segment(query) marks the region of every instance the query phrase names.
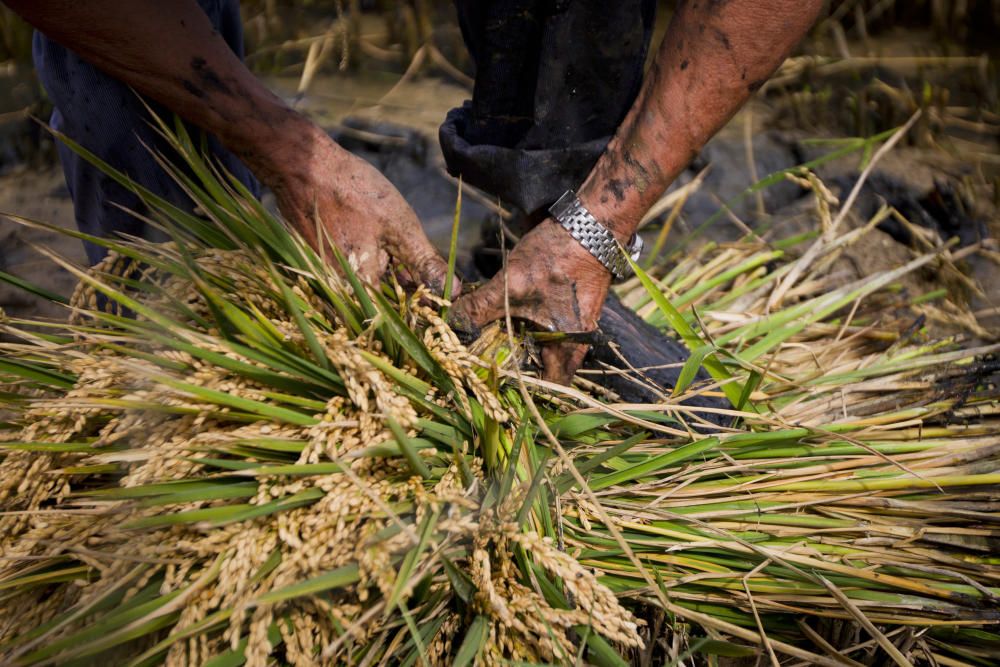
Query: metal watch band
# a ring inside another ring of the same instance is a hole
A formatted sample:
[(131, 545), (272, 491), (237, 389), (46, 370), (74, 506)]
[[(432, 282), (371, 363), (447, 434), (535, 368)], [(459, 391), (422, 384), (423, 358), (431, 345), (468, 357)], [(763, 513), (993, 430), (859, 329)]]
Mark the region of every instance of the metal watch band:
[[(623, 279), (631, 273), (631, 268), (625, 253), (613, 234), (585, 208), (573, 190), (568, 190), (549, 209), (550, 214), (586, 249), (596, 258), (619, 280)], [(637, 260), (641, 252), (643, 243), (637, 233), (630, 242), (627, 251), (633, 262)]]

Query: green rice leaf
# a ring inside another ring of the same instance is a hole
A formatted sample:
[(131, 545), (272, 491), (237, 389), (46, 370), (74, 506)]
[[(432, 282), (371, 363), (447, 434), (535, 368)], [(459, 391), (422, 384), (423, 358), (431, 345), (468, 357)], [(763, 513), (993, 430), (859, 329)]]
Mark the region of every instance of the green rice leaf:
[(595, 632), (589, 631), (586, 635), (587, 656), (588, 660), (598, 667), (627, 667), (629, 663), (625, 661), (622, 657), (605, 639)]
[(411, 576), (432, 535), (436, 529), (436, 525), (439, 515), (439, 511), (433, 511), (423, 518), (420, 529), (418, 544), (405, 555), (396, 576), (395, 582), (386, 603), (387, 610), (403, 602), (405, 589), (410, 583)]
[(327, 573), (271, 592), (257, 599), (260, 604), (275, 604), (293, 599), (300, 596), (313, 595), (333, 589), (340, 588), (356, 583), (359, 579), (359, 569), (357, 564), (350, 564)]
[(435, 379), (435, 383), (442, 389), (451, 389), (453, 385), (452, 381), (429, 352), (423, 342), (419, 340), (410, 328), (388, 302), (383, 295), (376, 293), (374, 298), (383, 322), (389, 331), (391, 337), (417, 365)]
[(406, 459), (414, 473), (426, 479), (432, 478), (432, 474), (415, 447), (411, 440), (399, 424), (391, 416), (386, 416), (385, 421), (397, 442), (403, 455)]
[(674, 450), (652, 458), (623, 470), (596, 477), (589, 483), (591, 490), (596, 491), (616, 485), (641, 478), (660, 470), (688, 460), (714, 448), (720, 444), (719, 438), (709, 437), (688, 444)]
[(455, 593), (461, 601), (467, 604), (471, 601), (476, 591), (475, 586), (468, 575), (453, 563), (449, 558), (442, 556), (441, 559), (446, 574)]
[(476, 657), (480, 655), (485, 644), (488, 634), (489, 622), (487, 618), (478, 614), (469, 626), (461, 645), (455, 656), (453, 663), (453, 667), (467, 667), (473, 663)]
[[(629, 258), (633, 270), (640, 281), (676, 333), (680, 336), (692, 353), (697, 350), (705, 344), (700, 337), (671, 303), (667, 297), (655, 284), (645, 271)], [(711, 352), (706, 352), (702, 358), (702, 363), (708, 373), (717, 380), (729, 380), (732, 376), (722, 363)], [(733, 406), (738, 404), (742, 389), (739, 385), (728, 382), (722, 385), (722, 389)]]
[(697, 348), (692, 350), (689, 357), (685, 362), (678, 376), (672, 395), (677, 396), (684, 392), (694, 379), (704, 360), (707, 355), (713, 352), (712, 346), (706, 345), (702, 345)]
[(68, 305), (70, 299), (18, 277), (0, 270), (0, 281), (11, 285), (16, 288), (38, 296), (46, 300), (61, 304)]

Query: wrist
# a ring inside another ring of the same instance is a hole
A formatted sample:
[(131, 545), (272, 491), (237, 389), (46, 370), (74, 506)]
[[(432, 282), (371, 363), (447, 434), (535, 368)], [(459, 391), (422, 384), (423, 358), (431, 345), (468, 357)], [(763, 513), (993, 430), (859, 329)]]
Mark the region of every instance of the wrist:
[(627, 201), (612, 201), (607, 194), (597, 194), (589, 185), (589, 180), (581, 188), (578, 197), (585, 208), (603, 225), (611, 232), (623, 247), (627, 247), (633, 238), (643, 213), (634, 211)]
[(566, 248), (568, 253), (575, 261), (575, 266), (578, 271), (589, 280), (602, 280), (606, 279), (610, 282), (614, 276), (611, 271), (564, 228), (561, 223), (550, 216), (537, 226), (535, 230), (544, 237), (553, 239), (560, 247)]
[(594, 216), (573, 190), (568, 191), (549, 209), (554, 219), (586, 250), (597, 259), (599, 263), (618, 279), (622, 279), (631, 274), (629, 259), (636, 260), (642, 248), (642, 240), (633, 234), (626, 240), (619, 239), (614, 232)]
[(337, 146), (323, 130), (309, 119), (275, 99), (273, 103), (256, 107), (254, 114), (247, 118), (245, 122), (234, 123), (232, 128), (222, 139), (228, 148), (241, 159), (260, 181), (273, 190), (278, 190), (307, 178), (313, 157), (326, 145)]

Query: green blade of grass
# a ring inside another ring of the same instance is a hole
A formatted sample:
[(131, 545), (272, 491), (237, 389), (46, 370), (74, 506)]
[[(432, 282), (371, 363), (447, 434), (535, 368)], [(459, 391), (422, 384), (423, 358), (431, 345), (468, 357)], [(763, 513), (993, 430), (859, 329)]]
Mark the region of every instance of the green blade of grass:
[[(447, 301), (451, 301), (457, 256), (457, 246), (461, 215), (463, 186), (463, 179), (460, 174), (458, 181), (457, 197), (449, 245), (448, 262), (448, 266), (445, 281), (443, 288), (443, 298)], [(441, 313), (442, 319), (447, 319), (448, 307), (443, 306)]]
[(324, 574), (272, 591), (258, 598), (258, 604), (275, 604), (287, 601), (299, 596), (314, 595), (333, 589), (342, 588), (358, 582), (360, 577), (358, 564), (354, 563)]
[(649, 459), (641, 463), (616, 472), (596, 477), (589, 484), (592, 491), (596, 491), (643, 477), (651, 474), (658, 470), (686, 461), (718, 446), (720, 442), (718, 438), (710, 437), (681, 446), (675, 450)]
[(414, 473), (426, 479), (430, 479), (432, 475), (430, 470), (424, 462), (418, 451), (397, 421), (391, 417), (386, 416), (386, 423), (397, 442), (403, 455), (406, 459)]
[(461, 645), (455, 655), (452, 667), (469, 667), (481, 653), (488, 635), (489, 620), (481, 615), (477, 615), (468, 628)]
[[(672, 304), (663, 292), (659, 290), (647, 273), (632, 260), (628, 258), (634, 272), (667, 320), (670, 325), (685, 343), (690, 351), (695, 351), (706, 344), (697, 333), (696, 333)], [(702, 362), (705, 369), (714, 379), (723, 381), (731, 379), (731, 375), (713, 353), (707, 352), (704, 357)], [(721, 386), (723, 391), (733, 406), (738, 406), (742, 388), (738, 383), (727, 382)]]
[(70, 299), (23, 279), (3, 271), (0, 271), (0, 282), (5, 282), (20, 290), (25, 291), (52, 302), (68, 305)]

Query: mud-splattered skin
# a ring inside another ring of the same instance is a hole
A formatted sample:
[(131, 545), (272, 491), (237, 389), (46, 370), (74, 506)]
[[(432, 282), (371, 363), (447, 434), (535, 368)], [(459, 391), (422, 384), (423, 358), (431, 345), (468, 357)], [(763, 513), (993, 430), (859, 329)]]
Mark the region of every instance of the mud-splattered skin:
[[(676, 176), (777, 67), (812, 24), (821, 7), (822, 0), (689, 0), (680, 4), (637, 99), (607, 149), (578, 191), (581, 200), (624, 244), (632, 237), (642, 217)], [(609, 284), (610, 274), (557, 225), (548, 220), (524, 238), (510, 256), (507, 277), (512, 314), (545, 327), (566, 331), (585, 331), (595, 327)], [(456, 312), (466, 323), (479, 325), (503, 315), (503, 273), (482, 289), (458, 302)], [(565, 342), (547, 350), (546, 373), (552, 379), (566, 381), (582, 359), (585, 347)]]
[(643, 214), (662, 194), (666, 187), (756, 89), (763, 84), (812, 24), (822, 4), (819, 0), (690, 0), (680, 4), (636, 102), (579, 193), (583, 202), (623, 240), (630, 238)]
[(440, 289), (448, 266), (428, 241), (414, 212), (390, 183), (374, 167), (340, 148), (318, 127), (289, 108), (255, 79), (216, 31), (195, 0), (86, 0), (5, 0), (7, 4), (38, 29), (108, 73), (218, 137), (227, 148), (240, 157), (262, 182), (274, 190), (284, 217), (318, 248), (327, 237), (349, 256), (353, 254), (362, 275), (373, 282), (384, 272), (391, 256), (407, 266), (412, 276)]

